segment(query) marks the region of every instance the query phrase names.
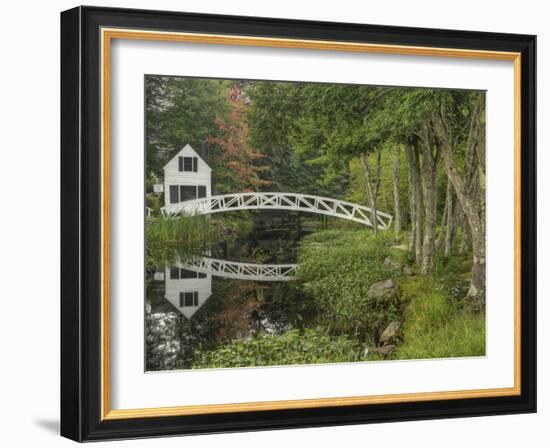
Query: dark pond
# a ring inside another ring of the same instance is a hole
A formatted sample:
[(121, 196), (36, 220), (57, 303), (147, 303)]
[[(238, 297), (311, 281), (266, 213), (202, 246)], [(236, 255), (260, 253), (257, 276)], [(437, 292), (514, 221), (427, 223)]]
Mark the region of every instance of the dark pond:
[(264, 334), (280, 334), (292, 328), (304, 328), (313, 324), (316, 314), (313, 302), (302, 291), (297, 281), (293, 280), (298, 244), (306, 233), (308, 222), (295, 215), (281, 219), (272, 212), (262, 212), (254, 216), (252, 230), (237, 237), (228, 242), (221, 242), (204, 249), (203, 253), (192, 257), (185, 255), (185, 250), (177, 251), (164, 262), (155, 261), (156, 269), (147, 271), (146, 282), (146, 370), (191, 369), (197, 351), (210, 351), (236, 340)]

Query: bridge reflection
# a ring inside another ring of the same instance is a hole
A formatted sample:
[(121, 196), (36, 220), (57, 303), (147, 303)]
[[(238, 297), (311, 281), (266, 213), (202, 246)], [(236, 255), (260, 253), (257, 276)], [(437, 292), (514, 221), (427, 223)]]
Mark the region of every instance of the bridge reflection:
[(164, 296), (181, 314), (190, 319), (209, 298), (212, 294), (212, 276), (232, 279), (275, 282), (280, 281), (289, 281), (295, 279), (297, 268), (297, 264), (261, 264), (236, 262), (206, 257), (195, 257), (184, 260), (178, 260), (165, 267), (164, 272), (155, 272), (154, 279), (160, 281), (164, 280), (165, 292)]

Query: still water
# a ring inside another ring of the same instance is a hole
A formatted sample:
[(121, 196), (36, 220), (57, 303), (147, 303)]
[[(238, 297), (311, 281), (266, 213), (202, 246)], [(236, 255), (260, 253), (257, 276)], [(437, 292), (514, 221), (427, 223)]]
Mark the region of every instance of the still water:
[(227, 242), (221, 242), (204, 249), (202, 253), (191, 256), (183, 250), (176, 250), (163, 262), (155, 261), (155, 269), (147, 272), (146, 283), (146, 370), (191, 369), (197, 352), (210, 351), (237, 340), (268, 334), (281, 334), (292, 328), (307, 328), (315, 322), (316, 315), (314, 303), (302, 290), (298, 282), (294, 279), (298, 245), (306, 232), (302, 219), (292, 218), (282, 222), (260, 212), (254, 219), (252, 230)]

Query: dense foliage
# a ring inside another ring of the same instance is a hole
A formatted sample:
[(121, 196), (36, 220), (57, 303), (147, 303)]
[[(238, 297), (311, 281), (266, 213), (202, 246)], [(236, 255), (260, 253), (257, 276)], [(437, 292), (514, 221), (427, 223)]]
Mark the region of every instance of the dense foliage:
[(260, 337), (237, 341), (212, 351), (200, 353), (197, 360), (192, 368), (239, 367), (304, 364), (350, 362), (362, 360), (364, 349), (359, 343), (345, 336), (329, 336), (317, 329), (307, 329), (303, 331), (291, 330), (280, 336), (265, 335)]
[(381, 332), (386, 324), (398, 316), (398, 302), (379, 302), (369, 299), (368, 290), (375, 283), (401, 274), (393, 268), (384, 264), (384, 260), (391, 254), (392, 236), (387, 234), (374, 235), (363, 230), (330, 230), (313, 234), (305, 238), (299, 258), (299, 278), (306, 293), (313, 297), (318, 306), (320, 322), (330, 331), (337, 334), (351, 334), (372, 339)]

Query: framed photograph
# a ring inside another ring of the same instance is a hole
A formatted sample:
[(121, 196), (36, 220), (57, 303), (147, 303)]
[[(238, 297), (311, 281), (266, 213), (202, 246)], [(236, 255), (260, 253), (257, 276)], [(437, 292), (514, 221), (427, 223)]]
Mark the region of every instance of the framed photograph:
[(88, 7), (79, 7), (61, 13), (62, 322), (61, 434), (76, 441), (536, 412), (536, 361), (535, 36)]

